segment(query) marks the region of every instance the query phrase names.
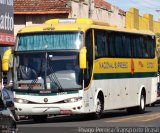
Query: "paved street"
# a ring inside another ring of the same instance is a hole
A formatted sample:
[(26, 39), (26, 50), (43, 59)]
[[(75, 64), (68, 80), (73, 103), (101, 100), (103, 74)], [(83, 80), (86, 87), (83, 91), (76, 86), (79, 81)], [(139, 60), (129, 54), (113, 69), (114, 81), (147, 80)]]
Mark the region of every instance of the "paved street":
[[(117, 132), (121, 132), (127, 129), (120, 128), (121, 127), (131, 127), (135, 127), (134, 131), (139, 132), (143, 132), (141, 131), (148, 132), (159, 132), (160, 130), (158, 127), (160, 127), (159, 120), (160, 122), (160, 105), (156, 104), (155, 107), (148, 107), (146, 108), (146, 112), (143, 114), (135, 114), (131, 115), (127, 114), (125, 110), (108, 111), (104, 113), (103, 117), (99, 120), (89, 120), (84, 117), (76, 116), (68, 117), (70, 116), (64, 116), (62, 117), (58, 116), (54, 117), (50, 117), (45, 123), (38, 123), (40, 124), (35, 123), (31, 120), (24, 120), (17, 123), (18, 124), (18, 128), (20, 133), (26, 133), (28, 132), (33, 133), (31, 132), (37, 133), (35, 132), (42, 133), (50, 133), (71, 132), (75, 133), (77, 132), (81, 133), (85, 132), (89, 133), (96, 132), (115, 132), (115, 129)], [(148, 128), (150, 127), (156, 127), (154, 128)]]

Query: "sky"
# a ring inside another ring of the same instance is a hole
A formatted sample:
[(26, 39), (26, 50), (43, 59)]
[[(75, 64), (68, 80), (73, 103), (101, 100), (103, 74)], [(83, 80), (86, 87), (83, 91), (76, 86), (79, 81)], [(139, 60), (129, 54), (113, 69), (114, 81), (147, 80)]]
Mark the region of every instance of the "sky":
[[(139, 9), (139, 13), (141, 16), (145, 13), (148, 13), (153, 15), (154, 16), (153, 19), (157, 21), (159, 19), (160, 19), (160, 0), (105, 0), (108, 2), (112, 4), (113, 5), (117, 6), (123, 10), (126, 11), (128, 11), (130, 7), (133, 7)], [(158, 9), (159, 11), (157, 11)]]

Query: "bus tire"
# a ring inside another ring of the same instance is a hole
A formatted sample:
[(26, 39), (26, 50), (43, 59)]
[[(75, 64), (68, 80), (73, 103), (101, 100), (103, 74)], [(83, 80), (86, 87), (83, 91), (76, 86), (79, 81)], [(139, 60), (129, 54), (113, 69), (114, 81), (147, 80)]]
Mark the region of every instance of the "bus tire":
[(144, 91), (142, 91), (140, 98), (140, 105), (136, 107), (136, 112), (139, 113), (144, 113), (145, 112), (146, 102), (146, 96)]
[(102, 96), (103, 95), (98, 95), (97, 99), (96, 100), (96, 111), (93, 115), (93, 118), (96, 119), (100, 119), (102, 115), (104, 108), (104, 102)]
[(32, 115), (33, 120), (35, 121), (33, 122), (40, 123), (45, 122), (47, 119), (47, 115), (34, 115), (33, 117)]
[(139, 114), (144, 113), (146, 105), (146, 99), (145, 101), (146, 97), (144, 90), (141, 94), (140, 99), (140, 105), (135, 107), (131, 107), (127, 108), (127, 113), (132, 114), (137, 113), (141, 113)]

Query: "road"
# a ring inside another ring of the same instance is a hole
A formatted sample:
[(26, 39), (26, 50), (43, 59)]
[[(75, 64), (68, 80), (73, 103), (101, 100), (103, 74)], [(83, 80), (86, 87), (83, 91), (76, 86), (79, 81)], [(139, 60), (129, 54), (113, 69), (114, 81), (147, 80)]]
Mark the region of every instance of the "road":
[(133, 114), (131, 115), (127, 114), (125, 110), (114, 110), (105, 112), (100, 120), (90, 120), (85, 117), (75, 116), (63, 116), (50, 117), (46, 122), (42, 123), (34, 123), (33, 120), (27, 120), (19, 121), (17, 124), (19, 132), (20, 133), (64, 133), (62, 132), (69, 133), (99, 133), (103, 132), (107, 133), (114, 132), (128, 132), (126, 133), (133, 132), (147, 132), (145, 133), (150, 132), (159, 133), (160, 131), (160, 104), (159, 106), (158, 104), (153, 107), (146, 107), (146, 110), (144, 114)]

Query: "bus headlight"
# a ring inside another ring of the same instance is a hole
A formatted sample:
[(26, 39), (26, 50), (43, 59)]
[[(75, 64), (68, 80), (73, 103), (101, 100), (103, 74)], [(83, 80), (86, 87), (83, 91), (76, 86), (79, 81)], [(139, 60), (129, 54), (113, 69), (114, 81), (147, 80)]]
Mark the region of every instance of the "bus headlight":
[(16, 101), (14, 102), (25, 104), (26, 104), (30, 101), (24, 99), (18, 98), (13, 99)]
[(81, 97), (75, 97), (73, 98), (65, 99), (64, 102), (67, 103), (77, 102), (81, 100), (83, 98)]

